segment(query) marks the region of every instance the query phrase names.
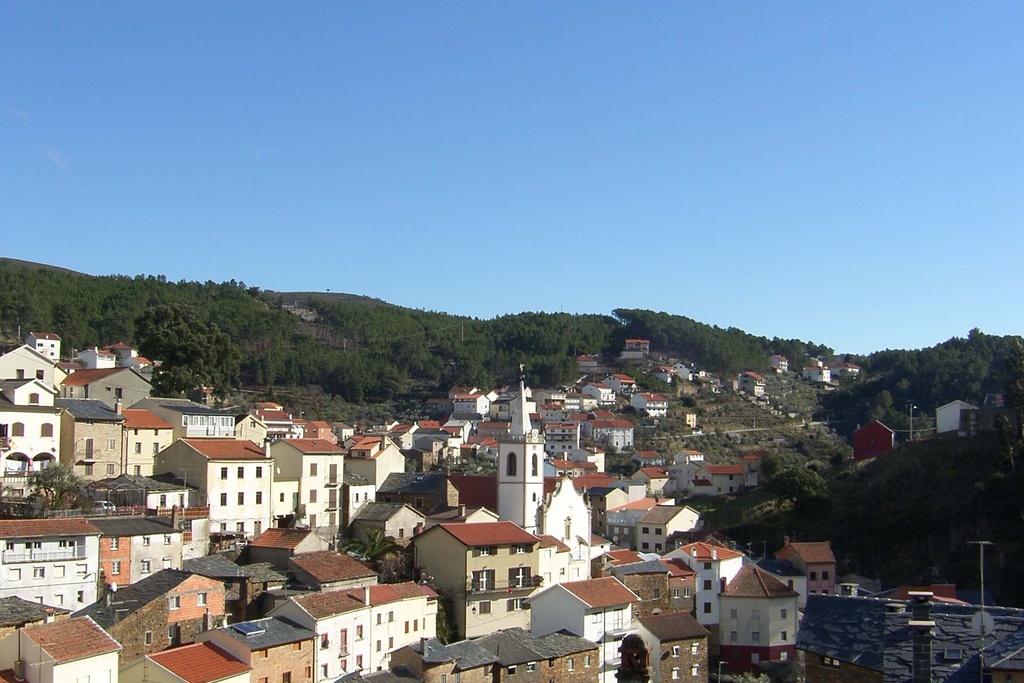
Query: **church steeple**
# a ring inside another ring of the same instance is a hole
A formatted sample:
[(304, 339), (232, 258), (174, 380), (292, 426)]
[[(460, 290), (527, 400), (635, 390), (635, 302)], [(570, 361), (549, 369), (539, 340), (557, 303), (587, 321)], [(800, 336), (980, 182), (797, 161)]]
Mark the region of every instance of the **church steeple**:
[(521, 374), (519, 392), (510, 405), (510, 427), (508, 435), (499, 437), (498, 472), (498, 514), (501, 519), (512, 521), (533, 534), (539, 530), (538, 512), (543, 500), (543, 484), (544, 438), (532, 425), (524, 378)]

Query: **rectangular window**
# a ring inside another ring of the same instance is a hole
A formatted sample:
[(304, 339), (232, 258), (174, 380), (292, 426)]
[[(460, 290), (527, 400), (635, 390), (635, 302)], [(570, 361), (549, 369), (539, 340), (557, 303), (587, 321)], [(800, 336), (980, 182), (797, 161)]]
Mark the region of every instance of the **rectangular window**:
[(141, 560), (141, 573), (146, 574), (150, 573), (151, 569), (151, 560), (147, 559)]
[(309, 502), (312, 503), (316, 503), (317, 501), (317, 490), (312, 488), (309, 492)]
[(780, 635), (781, 635), (781, 639), (783, 642), (787, 641), (787, 631), (783, 630)]
[(145, 536), (142, 538), (142, 542), (143, 546), (149, 547), (151, 544), (151, 539), (149, 536)]
[(261, 505), (263, 501), (262, 491), (257, 491), (255, 495), (255, 502), (257, 505)]
[(782, 608), (780, 611), (780, 616), (782, 619), (786, 619), (788, 613), (786, 608)]
[(817, 580), (817, 572), (813, 571), (809, 573), (809, 579), (813, 581), (813, 580)]
[(310, 476), (317, 476), (317, 463), (313, 462), (315, 463), (310, 463)]
[(729, 615), (731, 620), (732, 619), (737, 619), (738, 617), (738, 610), (736, 609), (730, 609)]
[(680, 671), (679, 667), (673, 667), (671, 673), (671, 679), (676, 680), (680, 678)]
[(523, 609), (524, 602), (524, 598), (515, 598), (507, 601), (507, 612), (519, 611)]
[(112, 438), (108, 438), (107, 441), (107, 450), (111, 451), (116, 450), (117, 446), (116, 443), (116, 439)]
[(528, 674), (529, 673), (535, 672), (536, 668), (536, 663), (534, 662), (528, 662), (526, 666), (526, 670)]
[[(84, 469), (85, 475), (89, 476), (93, 475), (93, 464), (91, 463), (87, 463), (84, 465)], [(90, 456), (92, 455), (88, 456), (86, 457), (92, 457)]]
[(228, 494), (226, 493), (221, 493), (220, 496), (220, 505), (223, 506), (227, 506), (228, 502), (227, 503)]
[(144, 635), (144, 641), (146, 645), (151, 645), (153, 644), (153, 640), (152, 633), (151, 631), (146, 631)]
[(710, 602), (705, 602), (703, 603), (703, 607), (702, 609), (704, 614), (710, 614), (712, 611), (712, 603)]
[(569, 671), (574, 671), (575, 669), (575, 659), (573, 658), (569, 658), (568, 663), (568, 667), (567, 667)]
[(180, 608), (180, 596), (171, 596), (169, 599), (169, 609), (175, 610)]
[(712, 590), (712, 580), (704, 580), (703, 585), (703, 590)]
[(115, 551), (119, 549), (119, 537), (113, 537), (109, 539), (109, 550)]
[(121, 570), (121, 560), (116, 560), (111, 562), (111, 575), (119, 575)]
[(752, 609), (750, 613), (750, 617), (752, 621), (759, 621), (759, 610), (757, 609)]
[(136, 454), (141, 454), (142, 450), (142, 446), (141, 442), (136, 442), (134, 445), (133, 452)]
[(680, 654), (680, 647), (677, 645), (673, 645), (671, 651), (672, 656), (677, 658)]
[(507, 667), (507, 674), (510, 676), (516, 675), (517, 669), (516, 665), (512, 665)]
[(45, 567), (33, 567), (33, 578), (45, 578)]
[(106, 468), (106, 472), (108, 476), (113, 476), (115, 473), (115, 465), (113, 464), (107, 464)]
[(263, 477), (263, 467), (261, 466), (257, 466), (255, 470), (256, 478), (258, 479), (262, 479)]
[(237, 497), (237, 504), (241, 506), (242, 505), (244, 505), (244, 498), (245, 500), (244, 492), (238, 492)]
[(653, 596), (653, 600), (654, 598), (656, 600), (661, 598), (661, 592), (659, 588), (654, 588), (652, 592)]
[(152, 453), (156, 455), (159, 451), (159, 443), (155, 442), (153, 443), (152, 444)]
[(491, 601), (482, 601), (478, 603), (478, 609), (480, 614), (491, 614)]
[(829, 572), (827, 571), (822, 571), (822, 579), (824, 580), (828, 580), (829, 578)]
[(691, 667), (691, 676), (695, 677), (699, 675), (699, 665), (697, 664), (692, 664)]
[(165, 535), (164, 538), (164, 545), (170, 545), (172, 542), (172, 536), (170, 535)]
[(690, 588), (688, 587), (684, 587), (683, 590), (683, 597), (685, 598), (689, 598), (691, 594), (690, 592)]
[(223, 466), (220, 470), (220, 479), (223, 480), (227, 480), (228, 478), (228, 468)]
[(760, 635), (758, 631), (755, 631), (751, 632), (751, 642), (756, 644), (761, 642), (760, 641)]
[(241, 466), (237, 467), (237, 478), (239, 479), (243, 479), (245, 478), (244, 471), (244, 466)]
[(691, 654), (695, 655), (699, 653), (699, 643), (691, 643), (691, 649), (690, 647)]
[(736, 631), (731, 631), (730, 634), (729, 642), (733, 644), (737, 643), (738, 641), (738, 632)]

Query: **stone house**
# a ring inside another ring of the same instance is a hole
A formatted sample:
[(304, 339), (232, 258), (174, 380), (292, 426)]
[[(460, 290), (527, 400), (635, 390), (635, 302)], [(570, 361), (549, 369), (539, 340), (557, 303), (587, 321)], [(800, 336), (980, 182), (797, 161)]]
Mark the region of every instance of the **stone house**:
[(708, 655), (709, 631), (701, 625), (687, 612), (668, 612), (660, 614), (640, 616), (638, 632), (650, 649), (651, 683), (670, 683), (674, 681), (704, 682), (708, 680)]
[(639, 616), (670, 611), (672, 604), (672, 595), (670, 585), (671, 571), (661, 561), (651, 560), (628, 564), (616, 565), (608, 569), (608, 574), (616, 578), (641, 599), (634, 605), (634, 615)]
[(55, 399), (55, 405), (64, 411), (61, 416), (60, 461), (73, 468), (74, 472), (88, 482), (124, 474), (123, 441), (123, 425), (125, 418), (120, 412), (95, 399)]
[(313, 683), (317, 680), (314, 671), (317, 642), (317, 634), (287, 619), (275, 616), (251, 621), (242, 622), (204, 632), (196, 640), (211, 643), (252, 667), (250, 680), (257, 683), (266, 683), (284, 681), (291, 683)]
[(193, 641), (199, 633), (226, 622), (224, 584), (219, 581), (184, 571), (169, 569), (160, 571), (131, 585), (113, 592), (97, 602), (77, 612), (73, 616), (88, 616), (105, 629), (123, 646), (119, 661), (124, 665), (148, 654)]

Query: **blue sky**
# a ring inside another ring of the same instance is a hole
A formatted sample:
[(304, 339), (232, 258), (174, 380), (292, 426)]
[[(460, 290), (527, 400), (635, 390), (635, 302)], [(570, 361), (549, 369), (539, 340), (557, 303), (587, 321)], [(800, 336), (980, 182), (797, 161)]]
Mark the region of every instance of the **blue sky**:
[(610, 312), (616, 307), (657, 309), (757, 334), (811, 340), (851, 352), (929, 346), (977, 327), (991, 334), (1023, 333), (1019, 269), (1024, 246), (1024, 4), (1003, 2), (730, 3), (474, 2), (438, 3), (3, 3), (0, 18), (0, 254), (100, 274), (163, 274), (172, 280), (238, 280), (267, 289), (347, 291), (399, 304), (485, 318), (520, 311)]

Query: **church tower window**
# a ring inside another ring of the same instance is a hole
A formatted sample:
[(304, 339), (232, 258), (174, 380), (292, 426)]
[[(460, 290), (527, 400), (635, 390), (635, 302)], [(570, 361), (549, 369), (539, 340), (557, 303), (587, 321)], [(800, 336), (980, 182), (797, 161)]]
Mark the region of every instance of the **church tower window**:
[(515, 453), (509, 453), (507, 460), (507, 469), (506, 467), (507, 476), (516, 476), (517, 472), (517, 458)]
[(538, 476), (538, 457), (535, 452), (532, 456), (532, 476)]

